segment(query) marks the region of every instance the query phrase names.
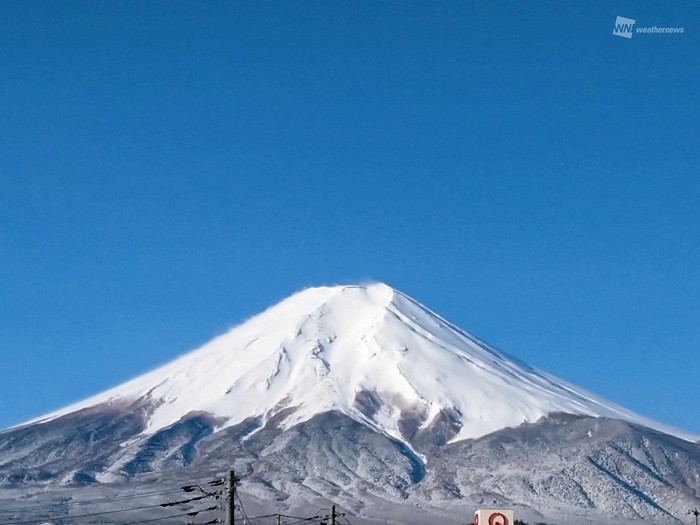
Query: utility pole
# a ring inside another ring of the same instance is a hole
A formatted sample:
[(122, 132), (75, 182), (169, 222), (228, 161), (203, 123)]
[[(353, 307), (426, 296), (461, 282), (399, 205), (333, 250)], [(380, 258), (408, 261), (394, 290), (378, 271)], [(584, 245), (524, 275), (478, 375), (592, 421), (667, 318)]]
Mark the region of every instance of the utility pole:
[(279, 514), (277, 514), (276, 521), (277, 525), (281, 525), (281, 515)]
[(227, 475), (225, 482), (224, 492), (225, 518), (225, 525), (235, 525), (235, 513), (234, 515), (236, 483), (237, 481), (233, 470), (230, 470)]
[[(339, 517), (345, 516), (345, 513), (336, 513), (336, 505), (332, 505), (330, 515), (325, 515), (321, 517), (320, 525), (337, 525), (336, 518)], [(330, 518), (330, 522), (327, 522), (328, 518)]]
[(700, 511), (696, 508), (687, 512), (689, 513), (687, 514), (691, 514), (695, 516), (695, 525), (698, 525), (698, 516), (700, 515)]

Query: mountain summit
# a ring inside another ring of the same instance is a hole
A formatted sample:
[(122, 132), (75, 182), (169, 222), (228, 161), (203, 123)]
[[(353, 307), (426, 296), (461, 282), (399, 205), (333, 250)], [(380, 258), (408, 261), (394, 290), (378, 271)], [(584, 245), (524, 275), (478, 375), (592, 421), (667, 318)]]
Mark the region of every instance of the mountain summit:
[(285, 429), (328, 411), (336, 410), (381, 433), (408, 444), (408, 434), (440, 423), (449, 442), (480, 437), (506, 427), (515, 427), (553, 413), (561, 413), (621, 419), (689, 439), (695, 437), (651, 421), (527, 365), (479, 341), (404, 294), (382, 283), (366, 285), (307, 288), (193, 351), (160, 368), (103, 393), (33, 421), (44, 422), (86, 408), (107, 403), (149, 401), (148, 417), (144, 434), (153, 434), (195, 413), (208, 413), (218, 421), (215, 432), (256, 417), (264, 424), (269, 418), (278, 417)]

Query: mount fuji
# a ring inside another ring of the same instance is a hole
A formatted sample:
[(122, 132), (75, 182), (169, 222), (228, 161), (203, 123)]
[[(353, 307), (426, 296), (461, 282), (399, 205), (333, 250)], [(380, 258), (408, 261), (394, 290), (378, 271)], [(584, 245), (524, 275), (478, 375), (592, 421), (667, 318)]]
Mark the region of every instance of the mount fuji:
[(382, 284), (307, 288), (195, 350), (155, 370), (95, 396), (0, 433), (0, 496), (40, 486), (42, 491), (65, 491), (75, 487), (104, 488), (199, 474), (233, 466), (243, 479), (242, 491), (265, 507), (299, 508), (325, 501), (339, 502), (363, 519), (403, 515), (396, 523), (428, 523), (469, 514), (473, 506), (499, 504), (518, 508), (523, 516), (559, 522), (603, 521), (640, 518), (662, 522), (679, 520), (688, 508), (700, 505), (700, 437), (645, 418), (524, 363), (484, 343), (397, 290)]

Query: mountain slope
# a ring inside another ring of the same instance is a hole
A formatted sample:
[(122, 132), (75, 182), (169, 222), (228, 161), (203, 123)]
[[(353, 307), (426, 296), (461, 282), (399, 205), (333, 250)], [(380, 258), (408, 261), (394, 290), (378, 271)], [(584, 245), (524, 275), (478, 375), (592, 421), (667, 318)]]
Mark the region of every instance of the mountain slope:
[(99, 395), (29, 423), (46, 421), (90, 406), (147, 399), (153, 407), (147, 418), (146, 433), (153, 433), (176, 422), (191, 412), (207, 412), (221, 421), (215, 432), (256, 416), (264, 421), (285, 409), (292, 409), (283, 423), (288, 427), (329, 410), (339, 411), (393, 438), (405, 440), (406, 426), (424, 428), (446, 418), (450, 420), (450, 442), (479, 437), (505, 427), (513, 427), (555, 412), (623, 419), (692, 440), (697, 437), (650, 421), (499, 352), (459, 329), (405, 295), (381, 283), (365, 286), (342, 286), (305, 289), (200, 348), (160, 368)]
[[(661, 523), (677, 520), (690, 508), (700, 505), (700, 445), (697, 437), (647, 419), (527, 365), (482, 343), (405, 295), (382, 284), (307, 289), (287, 299), (201, 347), (149, 373), (86, 400), (0, 433), (0, 501), (28, 489), (70, 500), (77, 491), (111, 490), (136, 484), (187, 484), (233, 467), (243, 479), (242, 491), (270, 510), (317, 507), (330, 500), (360, 516), (403, 516), (393, 523), (428, 523), (469, 517), (475, 506), (508, 505), (534, 520), (577, 523), (641, 518)], [(14, 519), (31, 519), (33, 515), (18, 513)]]

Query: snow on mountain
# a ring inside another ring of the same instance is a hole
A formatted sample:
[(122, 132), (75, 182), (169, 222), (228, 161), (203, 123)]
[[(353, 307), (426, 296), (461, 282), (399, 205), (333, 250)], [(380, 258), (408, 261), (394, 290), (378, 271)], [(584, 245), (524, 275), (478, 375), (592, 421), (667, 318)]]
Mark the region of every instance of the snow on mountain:
[(220, 422), (215, 432), (239, 424), (248, 418), (260, 417), (263, 422), (282, 414), (285, 429), (333, 409), (391, 438), (406, 442), (401, 423), (410, 417), (426, 428), (444, 413), (450, 413), (456, 429), (449, 442), (481, 437), (501, 429), (535, 421), (548, 414), (563, 413), (625, 420), (694, 442), (700, 438), (640, 416), (523, 363), (487, 345), (453, 325), (409, 297), (382, 283), (363, 286), (342, 286), (310, 288), (296, 294), (193, 351), (168, 364), (107, 391), (28, 423), (46, 422), (78, 410), (102, 404), (148, 399), (152, 407), (144, 434), (154, 434), (193, 413), (209, 412)]

